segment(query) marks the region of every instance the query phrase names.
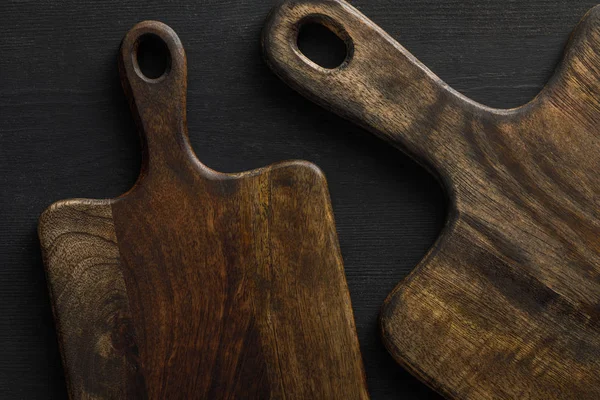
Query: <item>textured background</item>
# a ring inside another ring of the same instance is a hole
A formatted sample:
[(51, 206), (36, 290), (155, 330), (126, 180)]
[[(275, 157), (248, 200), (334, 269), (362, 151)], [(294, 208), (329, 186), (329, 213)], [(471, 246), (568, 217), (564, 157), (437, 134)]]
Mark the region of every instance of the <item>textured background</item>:
[[(212, 168), (226, 172), (248, 170), (285, 159), (305, 159), (317, 163), (327, 175), (371, 393), (373, 399), (425, 399), (438, 397), (394, 363), (381, 344), (377, 329), (378, 308), (388, 293), (418, 262), (439, 234), (445, 220), (446, 198), (436, 181), (414, 162), (358, 128), (304, 100), (273, 76), (261, 59), (259, 40), (262, 23), (274, 1), (247, 0), (175, 1), (29, 1), (3, 0), (0, 5), (0, 398), (5, 399), (67, 399), (36, 232), (37, 219), (44, 208), (56, 200), (75, 197), (100, 198), (116, 197), (133, 185), (140, 165), (137, 137), (118, 79), (116, 53), (123, 34), (137, 22), (156, 18), (170, 25), (179, 35), (187, 51), (189, 75), (188, 118), (191, 141), (200, 159)], [(493, 107), (516, 107), (530, 100), (551, 76), (573, 27), (594, 2), (586, 1), (426, 0), (356, 0), (352, 3), (387, 31), (451, 86), (477, 101)], [(316, 48), (319, 38), (307, 38), (305, 46), (326, 57), (327, 49)]]

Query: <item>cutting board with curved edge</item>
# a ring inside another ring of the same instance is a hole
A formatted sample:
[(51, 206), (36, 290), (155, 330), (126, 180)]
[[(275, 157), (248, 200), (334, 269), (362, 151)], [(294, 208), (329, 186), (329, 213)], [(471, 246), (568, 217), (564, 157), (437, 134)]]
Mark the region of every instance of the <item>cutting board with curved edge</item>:
[[(143, 166), (138, 182), (128, 193), (114, 200), (67, 200), (54, 204), (41, 216), (39, 231), (70, 394), (72, 399), (218, 399), (223, 398), (368, 399), (361, 356), (325, 178), (316, 166), (302, 161), (287, 162), (240, 174), (224, 174), (211, 170), (197, 160), (188, 140), (186, 122), (187, 68), (183, 46), (174, 31), (162, 23), (149, 21), (136, 25), (123, 39), (119, 61), (121, 78), (143, 141)], [(141, 40), (162, 40), (170, 52), (170, 64), (164, 76), (152, 80), (142, 74), (137, 63), (137, 50)]]
[[(380, 319), (384, 342), (395, 359), (435, 389), (449, 398), (474, 399), (600, 399), (600, 166), (600, 7), (590, 11), (574, 32), (562, 62), (551, 81), (536, 98), (524, 106), (508, 110), (485, 107), (451, 89), (393, 39), (349, 4), (341, 0), (288, 1), (272, 11), (262, 35), (265, 59), (277, 75), (307, 97), (362, 126), (418, 160), (438, 177), (450, 197), (450, 214), (441, 237), (414, 271), (394, 289), (383, 306)], [(337, 69), (325, 69), (309, 60), (297, 49), (298, 28), (307, 22), (321, 23), (338, 35), (347, 45), (348, 57)]]

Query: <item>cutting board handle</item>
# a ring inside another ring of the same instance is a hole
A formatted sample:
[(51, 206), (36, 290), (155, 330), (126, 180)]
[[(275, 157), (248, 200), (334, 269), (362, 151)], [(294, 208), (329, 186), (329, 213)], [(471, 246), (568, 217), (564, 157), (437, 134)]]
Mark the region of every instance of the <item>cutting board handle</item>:
[[(127, 97), (142, 140), (143, 154), (142, 176), (147, 168), (159, 168), (191, 158), (192, 152), (188, 139), (186, 117), (187, 63), (184, 48), (176, 33), (169, 26), (157, 21), (144, 21), (136, 25), (127, 33), (122, 42), (119, 55), (119, 69), (123, 88)], [(162, 41), (168, 52), (165, 71), (160, 77), (154, 79), (145, 76), (138, 63), (138, 51), (143, 40)]]
[[(440, 156), (436, 149), (442, 148), (461, 157), (457, 139), (442, 135), (450, 130), (433, 129), (437, 113), (441, 107), (460, 109), (462, 116), (465, 110), (474, 109), (472, 102), (450, 88), (397, 42), (352, 6), (341, 0), (291, 0), (275, 7), (268, 18), (263, 33), (262, 41), (265, 60), (276, 74), (292, 87), (310, 99), (368, 129), (372, 132), (419, 159), (435, 163)], [(315, 64), (298, 49), (297, 40), (300, 29), (306, 23), (319, 23), (332, 31), (346, 44), (347, 54), (345, 61), (338, 68), (328, 69)], [(423, 129), (429, 125), (432, 129)]]

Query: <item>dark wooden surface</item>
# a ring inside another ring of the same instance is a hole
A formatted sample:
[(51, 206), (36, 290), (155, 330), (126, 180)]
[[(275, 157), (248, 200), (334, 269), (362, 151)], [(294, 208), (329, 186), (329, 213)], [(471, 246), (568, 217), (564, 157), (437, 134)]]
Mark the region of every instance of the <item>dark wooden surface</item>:
[[(281, 399), (368, 399), (366, 380), (326, 182), (323, 174), (315, 165), (304, 161), (286, 161), (250, 171), (228, 174), (209, 169), (198, 160), (189, 142), (186, 119), (187, 67), (184, 46), (173, 29), (158, 21), (143, 21), (132, 28), (123, 39), (118, 58), (121, 81), (142, 141), (142, 168), (137, 182), (128, 192), (112, 200), (63, 199), (49, 207), (40, 219), (39, 234), (67, 384), (71, 399)], [(158, 53), (162, 45), (166, 67), (149, 76), (142, 60), (146, 50)]]
[[(343, 0), (292, 0), (274, 9), (264, 31), (263, 44), (267, 63), (282, 79), (310, 99), (368, 129), (377, 136), (410, 155), (437, 176), (450, 198), (449, 220), (439, 240), (415, 270), (394, 289), (381, 309), (381, 327), (385, 345), (399, 362), (444, 395), (459, 399), (598, 399), (600, 395), (600, 217), (597, 209), (600, 204), (600, 147), (598, 140), (600, 77), (600, 6), (589, 11), (572, 33), (563, 60), (550, 82), (529, 104), (507, 110), (483, 106), (453, 90), (373, 22)], [(298, 26), (314, 21), (330, 28), (345, 42), (349, 53), (339, 67), (324, 69), (298, 52), (297, 39)]]
[[(0, 224), (0, 391), (3, 398), (65, 398), (66, 393), (36, 234), (37, 217), (51, 202), (68, 197), (109, 198), (121, 194), (134, 183), (140, 163), (138, 145), (129, 111), (119, 83), (115, 62), (120, 39), (133, 24), (145, 19), (159, 19), (174, 27), (186, 45), (189, 69), (188, 118), (192, 146), (208, 167), (227, 172), (247, 170), (294, 157), (316, 162), (327, 175), (371, 394), (374, 399), (403, 398), (416, 399), (437, 398), (429, 389), (400, 368), (385, 350), (378, 336), (377, 318), (380, 305), (399, 280), (417, 264), (437, 237), (445, 219), (446, 201), (440, 187), (421, 167), (351, 124), (306, 101), (278, 80), (262, 62), (259, 43), (260, 29), (273, 1), (207, 2), (86, 2), (4, 1), (0, 8)], [(481, 103), (496, 107), (515, 107), (531, 99), (551, 76), (573, 27), (595, 2), (529, 1), (421, 1), (403, 2), (373, 0), (352, 2), (452, 87)]]

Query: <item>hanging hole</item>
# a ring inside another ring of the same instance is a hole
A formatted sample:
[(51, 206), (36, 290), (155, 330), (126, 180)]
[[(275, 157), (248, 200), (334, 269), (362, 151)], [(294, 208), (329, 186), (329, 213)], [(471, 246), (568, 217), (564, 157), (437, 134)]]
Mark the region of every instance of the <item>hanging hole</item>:
[(144, 77), (151, 80), (155, 80), (166, 74), (170, 68), (171, 60), (170, 53), (166, 44), (160, 37), (154, 34), (146, 34), (141, 36), (138, 42), (137, 53), (137, 62), (139, 70)]
[(320, 66), (327, 69), (335, 69), (344, 63), (348, 56), (348, 48), (345, 42), (335, 33), (327, 27), (320, 23), (316, 22), (307, 22), (301, 26), (298, 34), (297, 43), (298, 49), (309, 59)]

